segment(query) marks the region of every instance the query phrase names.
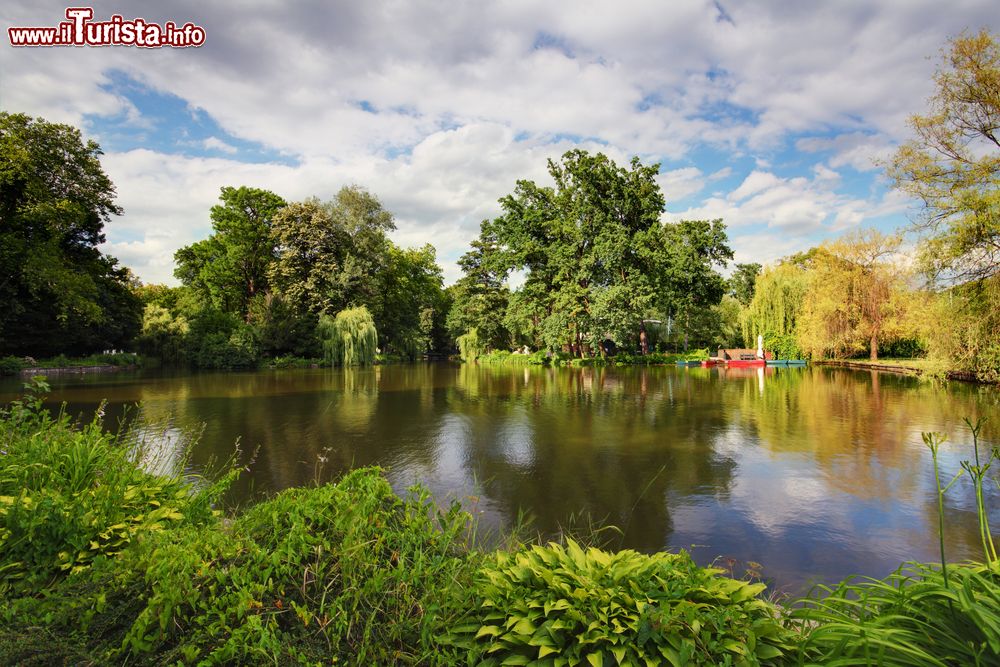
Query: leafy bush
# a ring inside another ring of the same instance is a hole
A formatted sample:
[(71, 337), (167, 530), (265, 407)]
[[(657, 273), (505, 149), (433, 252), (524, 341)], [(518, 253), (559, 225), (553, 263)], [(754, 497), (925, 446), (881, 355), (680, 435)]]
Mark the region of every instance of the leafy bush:
[(431, 641), (462, 609), (475, 561), (467, 557), (464, 545), (470, 517), (455, 506), (445, 511), (436, 510), (425, 492), (404, 501), (395, 495), (378, 468), (353, 471), (336, 483), (308, 489), (291, 489), (246, 511), (226, 532), (213, 525), (200, 530), (170, 531), (133, 550), (128, 568), (145, 576), (144, 605), (129, 630), (124, 645), (137, 654), (152, 652), (191, 664), (199, 661), (278, 664), (341, 661), (351, 664), (392, 664), (426, 662), (438, 653)]
[(870, 664), (907, 666), (1000, 664), (1000, 570), (981, 564), (948, 567), (949, 582), (938, 565), (908, 563), (885, 579), (849, 579), (833, 587), (819, 587), (792, 616), (802, 622), (808, 632), (801, 647), (802, 658), (809, 662), (823, 664)]
[(566, 545), (536, 546), (510, 554), (500, 553), (477, 573), (478, 605), (449, 634), (447, 642), (466, 651), (468, 662), (487, 665), (585, 665), (653, 664), (690, 665), (754, 664), (779, 658), (792, 648), (793, 633), (783, 628), (776, 607), (758, 598), (765, 585), (719, 577), (721, 570), (698, 567), (686, 553), (660, 553), (648, 556), (628, 550), (612, 554), (593, 548), (584, 550), (571, 540)]
[(248, 325), (240, 325), (232, 333), (220, 332), (210, 333), (195, 340), (189, 357), (196, 367), (204, 369), (218, 369), (225, 370), (247, 368), (255, 368), (259, 362), (259, 349), (253, 329)]
[[(3, 453), (0, 471), (0, 589), (27, 590), (88, 566), (97, 557), (120, 553), (140, 534), (156, 531), (178, 522), (203, 520), (211, 514), (210, 503), (219, 490), (198, 494), (183, 479), (154, 476), (142, 471), (135, 462), (136, 451), (103, 430), (98, 419), (77, 428), (65, 413), (52, 418), (35, 393), (0, 411), (0, 449)], [(43, 380), (35, 379), (33, 387), (36, 391), (48, 389)]]
[(804, 354), (800, 347), (794, 334), (776, 334), (770, 332), (764, 335), (764, 349), (773, 353), (777, 359), (804, 359)]
[(505, 350), (495, 350), (483, 355), (478, 358), (478, 362), (482, 364), (523, 366), (524, 365), (546, 365), (549, 361), (549, 357), (545, 350), (541, 350), (527, 354), (510, 352)]
[(0, 376), (9, 375), (17, 375), (22, 370), (23, 366), (22, 360), (20, 358), (12, 356), (8, 356), (0, 358)]

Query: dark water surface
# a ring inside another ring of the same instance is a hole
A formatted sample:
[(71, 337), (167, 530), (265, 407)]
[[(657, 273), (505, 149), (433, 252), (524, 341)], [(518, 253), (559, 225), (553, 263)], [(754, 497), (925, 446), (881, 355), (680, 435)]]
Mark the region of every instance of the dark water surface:
[[(990, 417), (984, 432), (986, 444), (1000, 444), (1000, 393), (996, 388), (955, 383), (941, 385), (888, 374), (816, 367), (776, 369), (628, 368), (595, 369), (495, 368), (438, 363), (355, 369), (327, 369), (172, 375), (150, 372), (51, 378), (53, 400), (67, 402), (70, 413), (90, 416), (103, 398), (108, 400), (106, 423), (115, 423), (126, 406), (141, 402), (141, 417), (158, 425), (146, 438), (165, 460), (175, 459), (198, 425), (205, 425), (188, 465), (199, 468), (212, 458), (228, 458), (238, 437), (244, 451), (258, 450), (255, 462), (233, 491), (234, 502), (335, 476), (352, 467), (379, 464), (399, 492), (420, 481), (442, 502), (454, 497), (480, 515), (484, 527), (506, 529), (523, 511), (533, 518), (533, 529), (548, 537), (592, 519), (622, 527), (611, 543), (644, 551), (688, 548), (702, 564), (721, 556), (738, 560), (733, 572), (741, 575), (747, 561), (761, 562), (765, 576), (778, 587), (798, 593), (812, 581), (830, 581), (854, 573), (882, 577), (906, 559), (933, 560), (937, 557), (937, 513), (931, 460), (920, 431), (941, 430), (953, 436), (942, 456), (945, 471), (958, 471), (960, 459), (972, 458), (971, 439), (962, 417)], [(971, 486), (962, 481), (949, 494), (945, 513), (950, 560), (980, 556)], [(19, 382), (7, 381), (0, 385), (1, 401), (15, 397)], [(994, 507), (1000, 505), (995, 486), (988, 495)]]

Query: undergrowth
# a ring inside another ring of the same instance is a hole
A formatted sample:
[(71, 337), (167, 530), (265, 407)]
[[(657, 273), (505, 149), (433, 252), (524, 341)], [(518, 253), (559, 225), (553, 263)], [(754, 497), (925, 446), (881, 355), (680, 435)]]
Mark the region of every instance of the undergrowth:
[[(0, 664), (36, 665), (319, 664), (655, 665), (858, 664), (913, 665), (1000, 665), (1000, 572), (981, 492), (1000, 453), (995, 448), (980, 454), (979, 423), (972, 426), (974, 451), (961, 472), (976, 485), (984, 553), (983, 563), (951, 564), (934, 564), (909, 563), (885, 579), (849, 579), (785, 608), (762, 598), (764, 585), (725, 577), (722, 570), (698, 567), (686, 553), (644, 554), (579, 547), (572, 539), (543, 546), (512, 542), (487, 553), (476, 546), (474, 521), (456, 504), (441, 508), (419, 487), (400, 498), (377, 467), (355, 470), (333, 484), (286, 490), (233, 516), (225, 517), (213, 506), (240, 469), (234, 465), (213, 484), (193, 483), (180, 472), (162, 478), (143, 471), (131, 440), (104, 432), (99, 421), (75, 425), (62, 412), (53, 417), (41, 404), (45, 381), (35, 379), (29, 393), (0, 413)], [(942, 483), (936, 461), (943, 436), (927, 433), (940, 499), (958, 480)]]

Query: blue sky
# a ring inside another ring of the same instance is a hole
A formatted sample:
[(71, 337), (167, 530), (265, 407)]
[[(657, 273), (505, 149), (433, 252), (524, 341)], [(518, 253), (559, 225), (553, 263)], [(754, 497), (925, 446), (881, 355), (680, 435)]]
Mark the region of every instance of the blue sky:
[[(210, 233), (209, 210), (224, 185), (248, 185), (270, 189), (290, 200), (332, 196), (342, 185), (357, 184), (372, 190), (397, 217), (396, 242), (410, 246), (434, 243), (449, 283), (458, 276), (457, 259), (518, 178), (546, 181), (545, 161), (575, 147), (602, 151), (624, 164), (632, 155), (661, 164), (660, 180), (669, 204), (663, 220), (722, 217), (739, 260), (768, 262), (858, 227), (894, 228), (906, 225), (915, 205), (889, 188), (875, 162), (908, 137), (907, 116), (924, 110), (940, 48), (961, 30), (998, 29), (995, 6), (986, 0), (866, 2), (549, 2), (278, 3), (261, 0), (249, 11), (232, 2), (97, 3), (96, 20), (116, 13), (160, 23), (193, 21), (207, 30), (204, 47), (145, 50), (127, 47), (11, 48), (5, 39), (0, 51), (0, 107), (77, 125), (103, 145), (105, 168), (115, 183), (125, 214), (108, 224), (106, 249), (148, 282), (173, 282), (173, 251)], [(4, 26), (56, 25), (66, 5), (15, 0), (0, 9)]]

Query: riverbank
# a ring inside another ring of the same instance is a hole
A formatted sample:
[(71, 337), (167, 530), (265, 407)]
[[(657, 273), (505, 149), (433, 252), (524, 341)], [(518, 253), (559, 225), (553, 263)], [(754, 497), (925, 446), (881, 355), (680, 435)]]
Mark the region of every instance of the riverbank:
[[(215, 474), (215, 482), (149, 475), (134, 462), (142, 449), (130, 437), (105, 434), (97, 422), (76, 427), (65, 416), (51, 417), (38, 398), (29, 394), (0, 415), (0, 664), (131, 664), (216, 663), (477, 664), (483, 661), (511, 664), (753, 664), (820, 663), (875, 654), (891, 662), (990, 663), (1000, 658), (997, 567), (949, 565), (950, 585), (936, 567), (916, 564), (900, 575), (870, 584), (840, 584), (823, 597), (784, 606), (769, 601), (764, 584), (722, 576), (722, 570), (698, 567), (684, 552), (647, 555), (582, 548), (573, 541), (544, 546), (509, 538), (501, 548), (485, 551), (476, 545), (474, 519), (457, 505), (440, 508), (420, 489), (405, 497), (396, 497), (382, 472), (372, 467), (350, 472), (334, 484), (291, 489), (228, 516), (215, 509), (223, 491), (241, 471), (239, 462)], [(853, 600), (867, 594), (867, 607)], [(920, 597), (906, 593), (920, 585)]]
[(866, 370), (874, 370), (915, 376), (928, 375), (949, 380), (986, 384), (995, 383), (980, 379), (976, 372), (948, 370), (939, 363), (924, 359), (916, 358), (914, 359), (882, 359), (878, 360), (860, 359), (836, 359), (812, 361), (812, 365), (839, 367)]

